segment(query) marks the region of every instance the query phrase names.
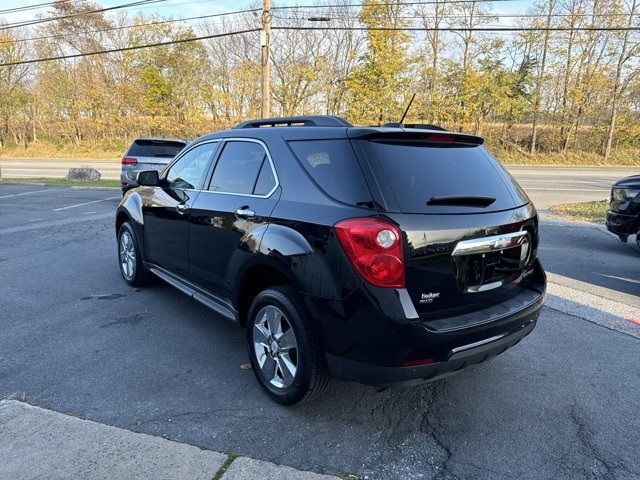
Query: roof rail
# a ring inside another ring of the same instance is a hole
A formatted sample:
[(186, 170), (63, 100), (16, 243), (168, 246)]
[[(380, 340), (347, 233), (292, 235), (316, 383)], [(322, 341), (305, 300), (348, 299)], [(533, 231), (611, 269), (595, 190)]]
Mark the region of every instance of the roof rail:
[(350, 123), (340, 117), (327, 115), (318, 115), (314, 116), (300, 116), (282, 117), (248, 120), (240, 123), (233, 127), (233, 129), (238, 129), (264, 127), (293, 126), (305, 126), (328, 127), (352, 127)]
[(384, 127), (392, 127), (403, 128), (418, 129), (422, 129), (442, 131), (447, 131), (446, 129), (440, 126), (432, 124), (402, 124), (393, 122), (391, 123), (386, 123), (381, 126)]

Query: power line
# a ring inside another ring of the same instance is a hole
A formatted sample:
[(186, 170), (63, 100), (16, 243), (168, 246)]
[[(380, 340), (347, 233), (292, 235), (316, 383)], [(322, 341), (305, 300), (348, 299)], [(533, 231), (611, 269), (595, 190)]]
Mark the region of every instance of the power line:
[[(543, 13), (537, 14), (499, 14), (487, 13), (482, 16), (493, 18), (498, 18), (515, 19), (520, 18), (545, 19), (548, 17), (556, 18), (575, 17), (585, 17), (589, 18), (596, 17), (628, 17), (629, 13), (579, 13), (573, 14), (569, 13), (563, 14), (547, 14)], [(424, 19), (434, 19), (439, 18), (445, 20), (449, 18), (466, 18), (469, 16), (462, 14), (452, 14), (446, 13), (439, 15), (432, 14), (424, 15), (402, 15), (393, 17), (399, 19), (413, 19), (417, 20)], [(305, 20), (308, 14), (300, 14), (293, 16), (286, 16), (273, 14), (274, 18), (286, 20)], [(313, 15), (327, 16), (332, 19), (344, 18), (337, 15), (331, 18), (331, 11), (325, 12), (313, 12)]]
[(0, 10), (0, 14), (19, 12), (37, 9), (40, 9), (60, 3), (68, 2), (71, 0), (57, 0), (54, 1), (42, 3), (16, 7)]
[(258, 8), (250, 9), (222, 13), (175, 19), (162, 20), (144, 23), (133, 24), (129, 25), (95, 30), (86, 30), (65, 34), (50, 35), (20, 39), (0, 41), (0, 45), (8, 43), (21, 43), (30, 41), (63, 38), (80, 34), (84, 34), (101, 33), (120, 30), (150, 26), (197, 20), (249, 13), (255, 12), (261, 10)]
[(44, 23), (71, 18), (79, 16), (109, 11), (154, 3), (160, 3), (168, 0), (140, 0), (138, 1), (99, 9), (77, 12), (71, 14), (55, 17), (51, 17), (31, 20), (4, 25), (0, 27), (0, 30), (4, 30), (21, 27)]
[(307, 5), (285, 6), (281, 6), (271, 7), (271, 10), (300, 9), (336, 8), (355, 7), (401, 6), (428, 5), (439, 5), (465, 3), (493, 3), (517, 1), (518, 0), (423, 0), (425, 1), (401, 2), (377, 3), (374, 5), (369, 5), (362, 3), (357, 3), (345, 4), (341, 3), (318, 5)]
[(257, 28), (245, 30), (221, 33), (168, 41), (134, 46), (102, 50), (89, 52), (36, 59), (25, 60), (0, 64), (0, 67), (20, 65), (38, 63), (59, 60), (97, 55), (135, 50), (168, 45), (186, 43), (196, 41), (223, 37), (257, 32), (261, 30)]
[(315, 27), (309, 27), (299, 26), (295, 27), (283, 26), (272, 26), (272, 30), (321, 30), (325, 31), (329, 30), (376, 31), (437, 31), (460, 32), (513, 32), (528, 31), (528, 32), (545, 31), (640, 31), (640, 27), (536, 27), (517, 27), (513, 26), (505, 27), (343, 27), (337, 26)]

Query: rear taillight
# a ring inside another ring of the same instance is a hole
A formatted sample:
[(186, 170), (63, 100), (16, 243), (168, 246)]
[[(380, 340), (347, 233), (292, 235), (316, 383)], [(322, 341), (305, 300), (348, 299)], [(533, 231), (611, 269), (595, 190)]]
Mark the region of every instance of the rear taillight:
[(136, 158), (132, 157), (123, 157), (121, 161), (121, 164), (124, 165), (135, 165), (138, 163)]
[(402, 236), (397, 226), (389, 222), (375, 218), (354, 218), (338, 222), (334, 227), (338, 239), (354, 268), (363, 279), (374, 286), (390, 288), (405, 288), (405, 274)]

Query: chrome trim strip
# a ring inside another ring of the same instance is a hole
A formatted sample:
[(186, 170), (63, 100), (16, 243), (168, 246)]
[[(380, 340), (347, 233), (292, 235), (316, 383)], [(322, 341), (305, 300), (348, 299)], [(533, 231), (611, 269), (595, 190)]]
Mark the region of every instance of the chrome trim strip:
[(198, 287), (192, 288), (188, 282), (175, 275), (168, 272), (157, 266), (149, 267), (149, 271), (172, 286), (219, 314), (232, 321), (237, 322), (237, 318), (234, 312), (219, 300), (212, 298), (210, 293), (208, 297), (194, 289)]
[(452, 355), (464, 351), (486, 344), (497, 340), (503, 338), (508, 334), (501, 334), (469, 344), (458, 347), (452, 349), (450, 355)]
[(467, 287), (465, 291), (467, 292), (474, 293), (486, 291), (498, 288), (503, 285), (505, 284), (504, 280), (500, 280), (500, 281), (493, 282), (491, 283), (471, 286)]
[(408, 293), (407, 289), (396, 289), (396, 293), (397, 291), (406, 319), (418, 319), (419, 316), (411, 299)]
[[(171, 163), (167, 165), (161, 173), (161, 177), (165, 177), (165, 174), (184, 155), (194, 148), (209, 143), (221, 143), (219, 148), (223, 149), (225, 141), (243, 141), (261, 144), (265, 151), (275, 179), (275, 185), (271, 191), (264, 195), (247, 194), (209, 190), (205, 188), (201, 189), (182, 189), (185, 190), (199, 192), (208, 192), (223, 195), (230, 195), (255, 198), (269, 198), (277, 189), (280, 185), (279, 178), (273, 161), (268, 148), (264, 142), (258, 139), (239, 137), (231, 137), (229, 138), (223, 137), (205, 141), (192, 145), (186, 150), (179, 152), (179, 156), (173, 159)], [(215, 173), (215, 168), (212, 174)]]
[(455, 246), (451, 255), (456, 256), (491, 252), (519, 246), (523, 238), (527, 235), (527, 231), (520, 231), (503, 234), (466, 240), (458, 242)]
[[(225, 144), (230, 141), (242, 141), (246, 142), (257, 143), (261, 145), (265, 151), (268, 160), (275, 179), (275, 184), (271, 191), (263, 195), (247, 194), (227, 192), (205, 189), (201, 191), (224, 195), (230, 195), (255, 198), (268, 198), (276, 191), (280, 184), (278, 175), (267, 145), (262, 141), (258, 139), (239, 137), (233, 137), (225, 138), (221, 138), (222, 142), (220, 153), (218, 159), (224, 151)], [(212, 176), (215, 175), (215, 167)], [(211, 184), (211, 178), (208, 183)]]

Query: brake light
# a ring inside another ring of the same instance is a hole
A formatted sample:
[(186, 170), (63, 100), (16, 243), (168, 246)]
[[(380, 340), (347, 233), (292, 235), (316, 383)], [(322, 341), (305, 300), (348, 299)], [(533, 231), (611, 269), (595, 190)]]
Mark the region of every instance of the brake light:
[(424, 140), (428, 142), (439, 143), (454, 143), (455, 141), (455, 137), (454, 135), (446, 134), (429, 134), (424, 137)]
[(387, 221), (370, 217), (349, 219), (338, 222), (334, 227), (338, 239), (352, 265), (360, 276), (369, 283), (375, 286), (389, 288), (405, 288), (405, 276), (404, 259), (401, 232), (397, 226)]
[(135, 165), (138, 163), (136, 158), (132, 157), (123, 157), (121, 161), (121, 164), (124, 165)]

